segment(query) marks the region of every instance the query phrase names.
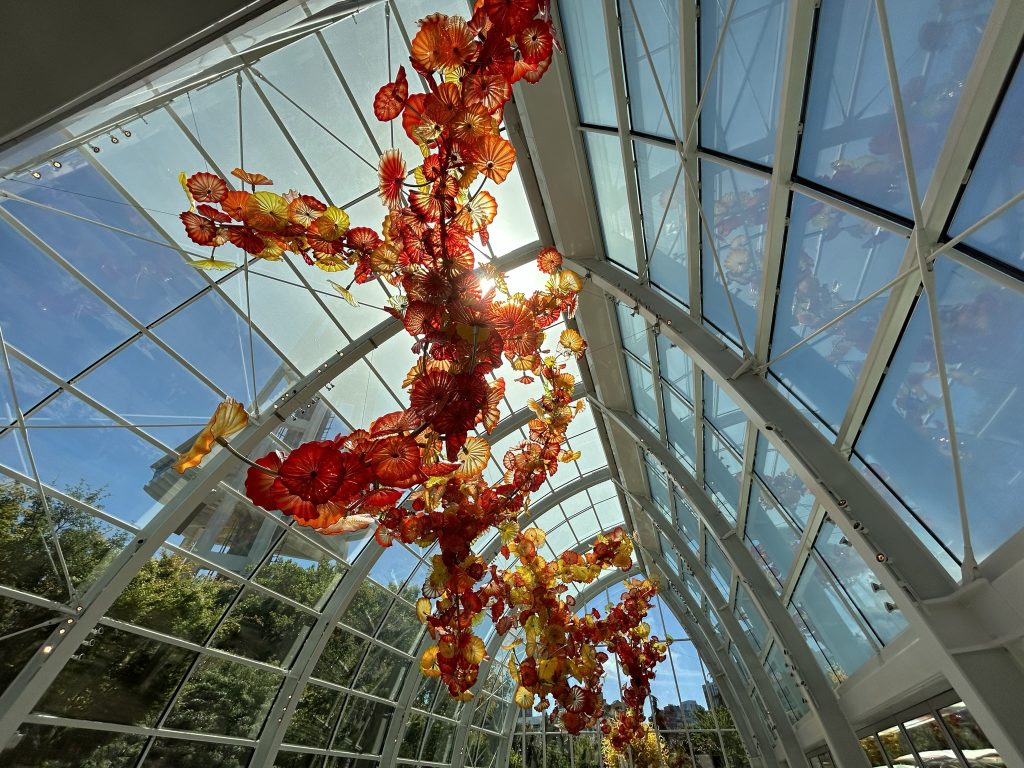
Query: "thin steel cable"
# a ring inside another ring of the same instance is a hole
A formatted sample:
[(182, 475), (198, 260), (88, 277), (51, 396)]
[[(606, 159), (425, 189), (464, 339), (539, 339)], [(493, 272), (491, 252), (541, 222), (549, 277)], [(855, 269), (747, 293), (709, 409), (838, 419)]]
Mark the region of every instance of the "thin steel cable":
[(841, 313), (824, 324), (803, 338), (762, 365), (757, 368), (762, 371), (767, 369), (837, 324), (877, 297), (891, 289), (906, 278), (919, 272), (919, 268), (915, 266), (898, 274), (886, 283), (860, 299)]
[(887, 14), (883, 0), (875, 1), (890, 87), (892, 94), (900, 144), (915, 222), (913, 246), (926, 298), (934, 348), (950, 446), (963, 545), (962, 578), (965, 583), (975, 578), (977, 567), (971, 536), (957, 432), (941, 334), (941, 324), (938, 308), (934, 273), (922, 249), (921, 240), (923, 219), (913, 163), (902, 97), (900, 89)]
[[(697, 206), (698, 217), (705, 232), (718, 273), (723, 283), (723, 289), (736, 327), (744, 357), (750, 357), (751, 353), (746, 341), (718, 253), (713, 234), (704, 214), (700, 196), (696, 190), (695, 183), (686, 167), (686, 150), (689, 140), (689, 131), (685, 142), (681, 141), (666, 97), (635, 7), (634, 0), (629, 0), (630, 6), (648, 65), (651, 70), (655, 85), (673, 136), (676, 151), (679, 155), (687, 186)], [(709, 68), (702, 95), (698, 102), (690, 131), (696, 126), (711, 79), (727, 26), (736, 0), (730, 2)]]
[(370, 168), (376, 173), (377, 171), (377, 165), (372, 163), (314, 116), (283, 91), (253, 66), (247, 68), (271, 88), (287, 101), (296, 109), (305, 116), (337, 142)]
[(14, 409), (25, 446), (26, 454), (45, 518), (48, 524), (53, 546), (56, 552), (62, 575), (65, 580), (71, 602), (77, 601), (78, 595), (63, 554), (52, 513), (38, 470), (33, 450), (27, 432), (24, 416), (20, 406), (17, 390), (3, 329), (0, 324), (0, 349), (10, 391), (11, 403)]
[[(248, 337), (252, 406), (252, 413), (257, 420), (260, 416), (258, 388), (256, 379), (254, 341), (254, 331), (252, 319), (249, 265), (250, 259), (248, 253), (243, 253), (244, 288), (245, 292), (247, 332)], [(240, 168), (244, 169), (244, 131), (243, 116), (242, 75), (238, 72), (236, 79), (238, 102), (239, 146)]]

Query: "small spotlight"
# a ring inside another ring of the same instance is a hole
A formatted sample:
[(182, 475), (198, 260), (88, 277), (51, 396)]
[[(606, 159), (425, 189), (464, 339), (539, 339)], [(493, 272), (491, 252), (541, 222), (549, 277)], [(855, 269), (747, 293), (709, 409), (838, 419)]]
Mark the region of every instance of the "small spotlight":
[(32, 177), (36, 179), (42, 179), (42, 175), (39, 171), (35, 170), (34, 169), (31, 173)]
[(120, 140), (115, 136), (111, 135), (110, 138), (111, 143), (115, 144), (119, 143)]
[(131, 138), (132, 132), (128, 129), (121, 127), (120, 129), (122, 134), (127, 138)]
[(97, 146), (90, 143), (88, 145), (91, 150), (95, 153), (100, 153), (102, 149), (98, 146)]
[(55, 159), (51, 161), (51, 165), (56, 169), (61, 169), (62, 165), (61, 161)]

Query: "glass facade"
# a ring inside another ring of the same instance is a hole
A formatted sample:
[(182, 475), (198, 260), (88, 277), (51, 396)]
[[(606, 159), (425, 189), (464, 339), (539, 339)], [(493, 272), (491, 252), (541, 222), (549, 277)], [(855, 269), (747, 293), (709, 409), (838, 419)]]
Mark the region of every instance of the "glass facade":
[[(583, 452), (537, 490), (523, 522), (545, 530), (544, 558), (589, 547), (600, 533), (623, 525), (637, 541), (631, 574), (662, 578), (662, 592), (649, 619), (652, 632), (672, 641), (646, 709), (674, 768), (741, 768), (784, 747), (819, 708), (807, 680), (820, 680), (839, 699), (917, 640), (900, 607), (917, 595), (887, 592), (877, 573), (889, 556), (856, 547), (828, 483), (732, 382), (758, 376), (840, 454), (849, 476), (871, 485), (892, 524), (916, 538), (953, 581), (1020, 559), (1024, 337), (1020, 119), (1024, 106), (1024, 68), (1018, 52), (987, 72), (1005, 0), (823, 0), (815, 12), (781, 0), (687, 2), (561, 0), (555, 6), (567, 114), (580, 162), (564, 160), (586, 185), (597, 260), (611, 262), (621, 286), (586, 285), (580, 317), (606, 317), (585, 361), (570, 365), (584, 409), (568, 432), (569, 449)], [(204, 257), (180, 229), (179, 170), (258, 168), (284, 189), (308, 190), (372, 224), (380, 219), (375, 158), (390, 146), (420, 151), (368, 108), (394, 63), (407, 59), (417, 20), (434, 11), (466, 13), (464, 0), (383, 0), (340, 10), (328, 0), (300, 2), (72, 118), (34, 144), (0, 154), (0, 651), (0, 703), (23, 704), (0, 751), (0, 765), (369, 768), (605, 768), (599, 731), (567, 737), (539, 713), (515, 708), (504, 639), (483, 619), (488, 655), (473, 701), (457, 702), (416, 668), (427, 639), (414, 609), (433, 551), (379, 544), (367, 532), (323, 537), (246, 501), (243, 466), (215, 450), (216, 473), (173, 473), (171, 463), (227, 394), (256, 405), (267, 420), (246, 451), (252, 457), (361, 428), (405, 402), (401, 381), (418, 359), (385, 310), (394, 288), (378, 281), (353, 288), (359, 308), (339, 298), (324, 274), (281, 261), (212, 273), (189, 265)], [(898, 722), (850, 723), (872, 767), (1007, 765), (959, 693)], [(529, 261), (551, 236), (532, 158), (520, 148), (520, 167), (494, 193), (501, 211), (481, 252), (506, 270), (513, 290), (532, 290)], [(509, 382), (485, 478), (502, 477), (501, 456), (529, 434), (527, 400), (543, 394), (542, 384)], [(737, 361), (728, 372), (666, 331), (671, 319), (640, 304), (630, 286), (649, 292)], [(616, 598), (616, 577), (575, 589), (579, 610), (602, 609)], [(473, 551), (505, 567), (497, 537), (483, 536)], [(796, 664), (777, 622), (782, 619), (812, 662)], [(974, 91), (982, 73), (994, 92), (973, 117)], [(59, 641), (84, 616), (89, 630), (72, 650)], [(613, 698), (623, 670), (606, 664), (606, 693)], [(327, 364), (333, 377), (317, 390), (308, 383)], [(832, 766), (831, 753), (815, 752), (811, 765)], [(508, 116), (531, 105), (517, 94)]]

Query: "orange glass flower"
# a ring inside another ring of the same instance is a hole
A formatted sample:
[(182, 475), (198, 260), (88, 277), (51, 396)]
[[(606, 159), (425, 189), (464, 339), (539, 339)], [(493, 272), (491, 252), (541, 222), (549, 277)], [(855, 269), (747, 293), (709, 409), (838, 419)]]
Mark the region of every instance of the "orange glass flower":
[(185, 453), (180, 455), (177, 461), (171, 466), (181, 474), (187, 469), (197, 466), (210, 451), (218, 438), (226, 438), (242, 430), (248, 424), (248, 415), (242, 405), (232, 398), (228, 397), (217, 406), (212, 417), (196, 438), (191, 448)]

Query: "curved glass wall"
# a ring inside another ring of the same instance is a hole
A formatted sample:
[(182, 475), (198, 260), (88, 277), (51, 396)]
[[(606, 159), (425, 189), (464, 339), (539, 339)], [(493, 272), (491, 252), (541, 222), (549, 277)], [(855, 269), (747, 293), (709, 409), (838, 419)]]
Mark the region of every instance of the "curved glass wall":
[[(425, 639), (413, 607), (431, 554), (396, 544), (384, 550), (366, 534), (323, 538), (246, 502), (240, 465), (179, 476), (169, 466), (225, 394), (256, 404), (269, 421), (248, 449), (252, 456), (353, 429), (400, 405), (402, 379), (415, 358), (384, 312), (387, 285), (358, 286), (353, 308), (318, 274), (283, 261), (218, 273), (196, 271), (188, 263), (203, 257), (180, 230), (179, 170), (257, 167), (283, 188), (310, 190), (365, 220), (377, 219), (375, 157), (390, 145), (417, 150), (368, 110), (375, 88), (404, 57), (417, 20), (431, 11), (465, 12), (461, 0), (392, 0), (341, 10), (323, 0), (294, 6), (223, 45), (65, 123), (51, 153), (31, 158), (23, 146), (0, 158), (0, 249), (6, 255), (0, 290), (0, 513), (0, 680), (4, 704), (28, 704), (0, 749), (0, 762), (16, 766), (466, 766), (473, 768), (601, 766), (599, 734), (568, 737), (514, 706), (503, 641), (486, 625), (489, 661), (473, 703), (456, 703), (415, 668)], [(604, 255), (635, 283), (655, 290), (747, 361), (845, 456), (956, 580), (973, 558), (983, 566), (1019, 552), (1020, 429), (1021, 191), (1019, 124), (1024, 85), (1016, 60), (986, 114), (959, 193), (947, 194), (964, 101), (986, 55), (999, 2), (823, 2), (809, 23), (811, 47), (793, 41), (800, 4), (769, 0), (676, 2), (562, 0), (557, 6)], [(585, 364), (578, 396), (596, 401), (574, 421), (568, 442), (583, 454), (536, 493), (528, 522), (547, 531), (546, 556), (587, 547), (599, 533), (623, 524), (638, 540), (634, 572), (663, 578), (651, 626), (673, 641), (647, 713), (669, 744), (671, 766), (741, 766), (770, 754), (814, 708), (805, 679), (813, 674), (840, 695), (913, 638), (906, 619), (799, 471), (724, 386), (627, 303), (607, 301), (612, 333), (589, 356), (621, 371), (638, 474), (631, 475)], [(929, 715), (859, 737), (872, 765), (901, 764), (935, 749), (968, 764), (993, 748), (965, 705), (949, 702)], [(501, 212), (488, 248), (518, 286), (547, 228), (531, 174), (515, 172), (495, 192)], [(497, 457), (524, 437), (523, 407), (538, 385), (510, 384), (486, 477), (501, 475)], [(777, 623), (790, 622), (814, 669), (796, 666)], [(84, 642), (62, 649), (60, 631), (95, 613)], [(616, 587), (581, 588), (581, 609), (608, 603)], [(62, 660), (52, 682), (32, 679), (47, 657)], [(476, 551), (500, 559), (495, 541), (479, 541)], [(322, 387), (309, 384), (326, 364), (333, 374)]]

